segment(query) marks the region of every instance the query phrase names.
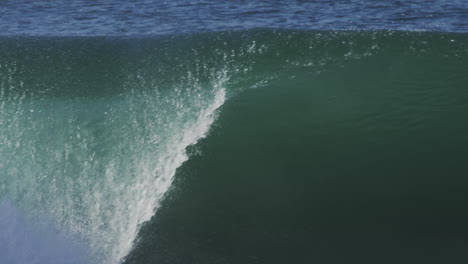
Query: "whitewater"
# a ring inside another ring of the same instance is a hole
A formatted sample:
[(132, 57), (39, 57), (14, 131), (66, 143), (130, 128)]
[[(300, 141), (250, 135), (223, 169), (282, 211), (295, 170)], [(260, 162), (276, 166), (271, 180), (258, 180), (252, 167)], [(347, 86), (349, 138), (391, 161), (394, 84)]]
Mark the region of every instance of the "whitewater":
[[(170, 186), (177, 168), (188, 159), (186, 148), (206, 136), (219, 108), (226, 98), (225, 83), (228, 79), (226, 71), (210, 72), (206, 83), (200, 83), (199, 77), (189, 71), (167, 89), (157, 87), (156, 81), (146, 79), (141, 72), (127, 77), (118, 93), (105, 98), (96, 98), (92, 95), (72, 96), (53, 94), (63, 92), (62, 87), (51, 87), (52, 83), (41, 86), (36, 83), (31, 84), (19, 77), (27, 61), (1, 64), (0, 111), (0, 187), (2, 228), (7, 228), (0, 236), (3, 251), (0, 258), (2, 263), (120, 263), (132, 248), (141, 225), (152, 217)], [(78, 253), (72, 248), (79, 248)], [(84, 261), (86, 254), (89, 259)]]

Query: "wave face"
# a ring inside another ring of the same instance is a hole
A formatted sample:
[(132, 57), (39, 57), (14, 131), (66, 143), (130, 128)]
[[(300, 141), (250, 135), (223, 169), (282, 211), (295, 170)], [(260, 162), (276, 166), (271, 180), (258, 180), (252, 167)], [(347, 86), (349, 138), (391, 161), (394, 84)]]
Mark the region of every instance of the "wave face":
[[(237, 39), (253, 41), (263, 51), (249, 56), (252, 71), (243, 76), (248, 79), (263, 76), (254, 89), (243, 90), (226, 101), (209, 136), (199, 142), (193, 150), (194, 155), (177, 171), (175, 186), (153, 220), (142, 229), (139, 246), (128, 257), (127, 263), (318, 263), (325, 264), (358, 263), (461, 263), (467, 262), (466, 243), (468, 214), (464, 208), (468, 201), (466, 193), (468, 165), (466, 161), (468, 141), (467, 35), (390, 32), (319, 32), (262, 31), (246, 33)], [(233, 85), (227, 89), (241, 89)], [(241, 86), (250, 87), (245, 81)]]
[[(282, 30), (253, 30), (155, 38), (49, 37), (0, 38), (0, 199), (11, 201), (31, 221), (45, 215), (53, 220), (57, 228), (78, 238), (98, 263), (153, 263), (159, 261), (174, 263), (233, 261), (248, 263), (242, 256), (252, 255), (254, 259), (264, 258), (261, 248), (256, 253), (248, 249), (247, 237), (267, 244), (263, 231), (279, 235), (263, 251), (278, 252), (265, 259), (282, 259), (279, 248), (284, 247), (279, 229), (290, 234), (291, 250), (297, 257), (306, 256), (305, 237), (320, 235), (313, 229), (322, 226), (322, 236), (339, 224), (326, 226), (325, 218), (346, 213), (346, 207), (364, 211), (340, 227), (344, 233), (369, 212), (350, 201), (397, 199), (414, 195), (423, 200), (431, 193), (451, 190), (455, 198), (466, 182), (458, 175), (444, 179), (428, 170), (418, 171), (424, 162), (433, 162), (437, 152), (451, 158), (456, 172), (465, 168), (457, 161), (466, 153), (455, 147), (468, 145), (465, 117), (468, 113), (465, 70), (468, 63), (467, 35), (460, 34), (389, 32), (313, 32)], [(166, 210), (158, 210), (178, 168), (188, 159), (187, 148), (206, 136), (222, 105), (223, 109), (215, 133), (189, 152), (196, 155), (178, 170), (190, 184), (180, 184), (187, 192), (175, 193)], [(227, 233), (239, 247), (237, 253), (225, 251), (228, 245), (215, 235)], [(432, 169), (438, 173), (448, 168), (450, 162), (438, 161), (440, 166)], [(142, 224), (150, 220), (157, 210), (156, 219), (138, 236)], [(235, 236), (240, 230), (251, 230), (251, 236)], [(227, 231), (218, 222), (240, 227)], [(415, 159), (413, 167), (405, 167), (404, 159)], [(385, 204), (380, 207), (388, 209), (395, 204)], [(344, 194), (357, 195), (354, 200)], [(225, 208), (232, 208), (233, 214), (226, 212)], [(242, 189), (245, 196), (235, 192)], [(154, 238), (151, 230), (158, 230)]]

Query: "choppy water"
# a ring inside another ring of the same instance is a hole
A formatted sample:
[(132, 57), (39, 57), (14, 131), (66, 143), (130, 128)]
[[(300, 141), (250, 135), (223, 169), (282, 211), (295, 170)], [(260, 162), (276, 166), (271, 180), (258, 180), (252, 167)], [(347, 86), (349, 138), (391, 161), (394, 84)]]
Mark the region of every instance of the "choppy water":
[(0, 136), (0, 263), (433, 263), (465, 263), (468, 259), (467, 198), (468, 96), (468, 39), (465, 1), (284, 1), (228, 2), (214, 1), (136, 2), (66, 1), (48, 2), (6, 1), (0, 3)]
[(359, 1), (355, 0), (343, 1), (316, 0), (312, 1), (295, 0), (267, 1), (232, 1), (204, 0), (188, 1), (183, 0), (171, 1), (77, 1), (1, 1), (0, 6), (0, 35), (57, 35), (61, 36), (76, 35), (111, 35), (115, 36), (172, 34), (227, 30), (242, 30), (262, 27), (316, 30), (354, 30), (387, 29), (398, 30), (468, 32), (468, 1), (456, 0), (451, 1), (437, 0), (388, 1), (384, 0), (374, 1)]

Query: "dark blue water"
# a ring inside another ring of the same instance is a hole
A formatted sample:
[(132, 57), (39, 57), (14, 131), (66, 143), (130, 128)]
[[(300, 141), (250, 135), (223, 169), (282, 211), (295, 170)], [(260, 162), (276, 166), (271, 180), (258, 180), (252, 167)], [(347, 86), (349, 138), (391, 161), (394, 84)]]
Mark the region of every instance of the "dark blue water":
[(468, 32), (468, 1), (460, 0), (447, 1), (439, 0), (387, 1), (383, 0), (373, 1), (345, 0), (332, 1), (326, 0), (234, 1), (199, 0), (191, 1), (122, 1), (25, 1), (0, 1), (0, 35), (77, 35), (81, 36), (96, 35), (153, 35), (210, 31), (251, 29), (260, 27), (314, 30), (359, 30), (382, 29), (422, 31)]

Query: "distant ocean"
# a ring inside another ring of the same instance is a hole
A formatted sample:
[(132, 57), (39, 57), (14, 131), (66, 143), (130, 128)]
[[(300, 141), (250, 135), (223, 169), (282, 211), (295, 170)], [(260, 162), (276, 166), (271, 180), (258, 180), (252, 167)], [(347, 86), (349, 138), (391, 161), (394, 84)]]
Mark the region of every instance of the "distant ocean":
[(468, 1), (214, 1), (18, 1), (0, 1), (0, 264), (80, 264), (260, 264), (267, 263), (321, 264), (468, 263)]

